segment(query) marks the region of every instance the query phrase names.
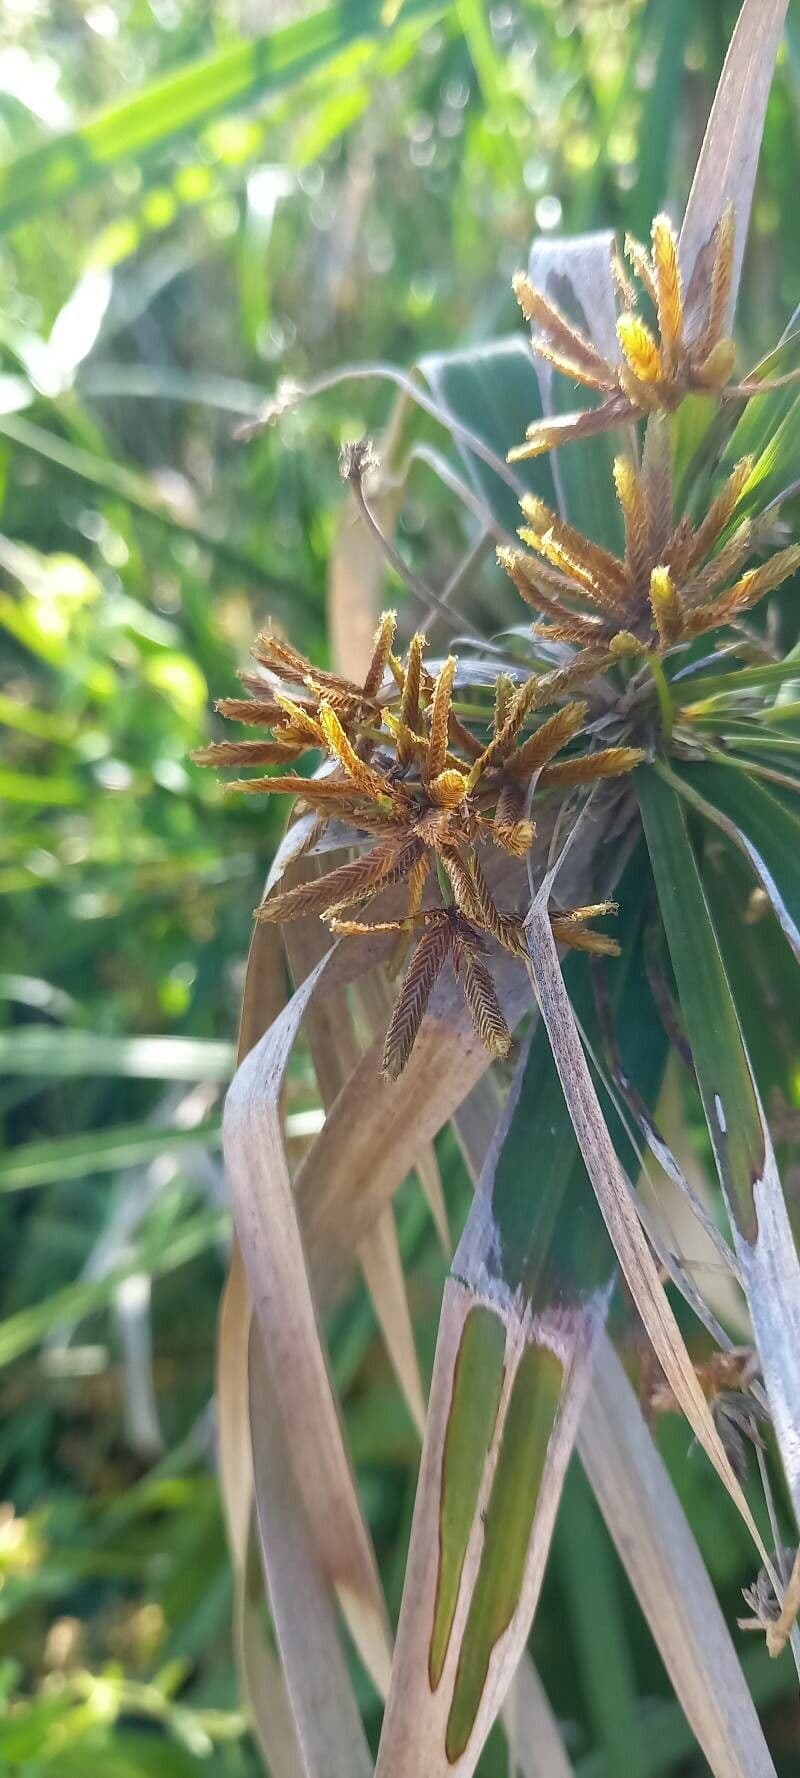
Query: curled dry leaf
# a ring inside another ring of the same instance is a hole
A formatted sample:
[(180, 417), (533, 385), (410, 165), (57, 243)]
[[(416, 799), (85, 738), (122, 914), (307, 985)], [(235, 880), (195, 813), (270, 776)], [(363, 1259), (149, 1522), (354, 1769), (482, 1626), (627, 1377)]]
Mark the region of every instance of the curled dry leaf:
[(280, 1086), (288, 1055), (302, 1017), (331, 953), (304, 982), (285, 1010), (240, 1066), (227, 1096), (224, 1121), (225, 1154), (236, 1224), (259, 1327), (266, 1347), (298, 1484), (323, 1568), (336, 1591), (360, 1653), (380, 1689), (386, 1682), (389, 1658), (388, 1625), (370, 1541), (360, 1511), (316, 1319), (284, 1149), (279, 1104)]
[(306, 1504), (289, 1453), (286, 1427), (258, 1326), (255, 1322), (250, 1333), (249, 1391), (255, 1495), (262, 1552), (306, 1778), (371, 1778), (372, 1761), (338, 1632), (335, 1607), (315, 1532), (308, 1520)]

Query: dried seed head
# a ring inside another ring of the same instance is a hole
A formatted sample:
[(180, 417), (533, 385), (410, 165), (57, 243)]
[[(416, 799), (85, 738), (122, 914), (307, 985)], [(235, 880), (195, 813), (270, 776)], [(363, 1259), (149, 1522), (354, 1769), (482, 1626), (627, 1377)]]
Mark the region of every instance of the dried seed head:
[(365, 698), (374, 698), (380, 690), (391, 655), (397, 620), (396, 613), (390, 610), (384, 613), (379, 622), (374, 639), (372, 655), (365, 679), (363, 689)]
[(375, 453), (372, 441), (365, 436), (356, 441), (345, 442), (341, 448), (339, 460), (339, 470), (343, 481), (361, 480), (365, 476), (379, 469), (379, 459)]
[(434, 685), (430, 711), (430, 733), (428, 747), (427, 776), (430, 783), (444, 771), (446, 763), (452, 693), (457, 665), (457, 658), (451, 654), (444, 663)]
[(500, 1005), (491, 975), (477, 947), (462, 928), (455, 934), (454, 957), (462, 972), (463, 989), (475, 1030), (489, 1053), (496, 1057), (505, 1058), (511, 1046), (511, 1035)]
[(520, 529), (520, 538), (531, 546), (532, 554), (503, 549), (497, 555), (525, 600), (542, 614), (536, 631), (553, 641), (572, 643), (579, 651), (578, 660), (605, 648), (612, 659), (664, 651), (736, 619), (796, 569), (796, 558), (786, 549), (743, 576), (741, 572), (756, 540), (764, 541), (764, 529), (747, 517), (726, 537), (738, 504), (752, 482), (752, 458), (740, 460), (697, 524), (684, 515), (675, 525), (672, 515), (672, 471), (668, 429), (662, 415), (653, 415), (648, 423), (641, 471), (626, 455), (615, 459), (614, 477), (625, 528), (625, 556), (617, 558), (561, 520), (538, 499), (523, 497), (522, 509), (536, 523)]
[(430, 925), (415, 949), (391, 1016), (385, 1039), (382, 1063), (382, 1072), (390, 1080), (396, 1080), (408, 1061), (437, 979), (451, 948), (453, 926), (443, 917)]
[(660, 641), (665, 648), (682, 638), (684, 627), (684, 614), (680, 596), (668, 568), (659, 566), (652, 568), (650, 579), (650, 601)]
[[(511, 1039), (492, 978), (491, 943), (520, 958), (527, 950), (520, 916), (499, 906), (478, 856), (478, 845), (520, 860), (534, 841), (535, 825), (526, 812), (537, 773), (552, 773), (554, 756), (578, 736), (588, 708), (581, 700), (552, 708), (573, 680), (594, 671), (602, 657), (586, 654), (588, 660), (515, 684), (500, 673), (482, 721), (465, 723), (452, 707), (458, 663), (449, 655), (434, 678), (423, 668), (423, 637), (412, 637), (405, 661), (394, 654), (395, 616), (387, 612), (379, 626), (363, 687), (312, 666), (289, 645), (268, 636), (260, 646), (271, 681), (269, 703), (256, 685), (259, 720), (267, 719), (267, 739), (218, 743), (201, 756), (219, 764), (284, 764), (312, 747), (327, 757), (314, 778), (294, 772), (239, 781), (232, 787), (263, 795), (293, 797), (316, 812), (320, 825), (336, 819), (353, 838), (368, 836), (370, 848), (326, 875), (274, 892), (258, 911), (258, 919), (274, 923), (318, 915), (341, 936), (420, 934), (386, 1036), (385, 1069), (394, 1078), (407, 1060), (439, 971), (449, 956), (455, 967), (476, 1029), (492, 1055), (506, 1055)], [(579, 555), (587, 586), (606, 577), (618, 597), (623, 573), (614, 559), (538, 504), (529, 508), (565, 549)], [(570, 785), (626, 768), (639, 754), (609, 750), (564, 761)], [(610, 942), (574, 917), (558, 915), (568, 942), (587, 948), (610, 948)], [(397, 890), (394, 900), (383, 899), (373, 917), (368, 904)]]
[(669, 363), (681, 345), (682, 335), (683, 309), (681, 278), (678, 257), (677, 237), (668, 218), (660, 214), (654, 219), (651, 232), (656, 292), (656, 303), (662, 346)]

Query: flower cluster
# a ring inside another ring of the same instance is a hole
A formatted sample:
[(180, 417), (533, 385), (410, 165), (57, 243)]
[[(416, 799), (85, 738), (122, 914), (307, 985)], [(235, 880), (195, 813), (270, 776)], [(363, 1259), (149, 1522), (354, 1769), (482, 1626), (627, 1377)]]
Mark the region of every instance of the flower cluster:
[(567, 439), (596, 434), (652, 413), (673, 411), (688, 393), (719, 393), (731, 374), (735, 356), (734, 344), (725, 334), (733, 265), (733, 216), (728, 208), (696, 261), (687, 292), (683, 292), (676, 235), (667, 217), (658, 215), (651, 226), (651, 253), (628, 235), (624, 249), (634, 274), (652, 306), (657, 332), (653, 331), (640, 314), (639, 294), (618, 254), (612, 255), (612, 271), (623, 308), (616, 325), (621, 357), (615, 361), (605, 358), (584, 334), (521, 273), (515, 278), (514, 288), (524, 316), (533, 326), (533, 351), (574, 382), (600, 393), (603, 399), (594, 410), (535, 421), (528, 429), (525, 442), (509, 453), (509, 461), (525, 460), (557, 447)]
[[(587, 751), (572, 744), (589, 737), (586, 703), (571, 694), (625, 657), (645, 657), (663, 680), (655, 658), (740, 618), (800, 567), (800, 545), (784, 548), (749, 569), (745, 564), (769, 537), (763, 522), (742, 513), (753, 479), (753, 459), (739, 461), (699, 519), (675, 514), (670, 416), (688, 394), (720, 394), (732, 373), (735, 349), (726, 332), (733, 273), (733, 218), (726, 210), (700, 253), (684, 291), (675, 231), (663, 215), (654, 219), (650, 251), (628, 237), (624, 251), (639, 288), (615, 251), (611, 267), (621, 308), (617, 318), (618, 358), (605, 358), (586, 335), (522, 275), (514, 284), (538, 357), (602, 398), (591, 410), (536, 421), (508, 460), (528, 459), (572, 439), (645, 420), (642, 454), (618, 455), (613, 475), (624, 528), (625, 552), (619, 556), (586, 537), (534, 495), (523, 498), (522, 549), (502, 547), (498, 557), (537, 618), (534, 629), (564, 651), (559, 669), (518, 682), (499, 672), (491, 706), (460, 701), (455, 655), (428, 669), (423, 635), (413, 635), (404, 661), (395, 654), (395, 613), (383, 614), (363, 684), (318, 668), (273, 634), (260, 636), (254, 650), (258, 672), (244, 676), (251, 696), (218, 703), (221, 714), (266, 732), (265, 738), (221, 742), (194, 755), (204, 765), (290, 767), (285, 773), (240, 779), (229, 788), (294, 799), (323, 829), (355, 855), (323, 876), (271, 894), (256, 913), (264, 921), (319, 916), (338, 935), (394, 933), (415, 946), (387, 1030), (383, 1067), (395, 1079), (408, 1059), (436, 981), (448, 960), (461, 983), (473, 1023), (491, 1055), (506, 1056), (511, 1040), (487, 959), (492, 946), (526, 957), (523, 916), (497, 898), (508, 898), (509, 859), (523, 860), (534, 840), (533, 796), (624, 774), (645, 756), (633, 746), (613, 745)], [(549, 912), (556, 939), (586, 951), (613, 952), (618, 947), (590, 923), (612, 907), (605, 904)], [(404, 566), (369, 512), (360, 483), (370, 453), (364, 442), (345, 450), (343, 472), (398, 573)], [(313, 776), (295, 769), (311, 752)], [(651, 325), (641, 312), (642, 294), (652, 310)]]
[(616, 457), (613, 476), (624, 523), (625, 553), (621, 559), (588, 538), (532, 495), (521, 501), (526, 524), (518, 534), (534, 554), (502, 547), (498, 555), (524, 599), (542, 614), (535, 629), (552, 640), (574, 645), (580, 658), (605, 666), (623, 656), (663, 653), (708, 632), (736, 622), (800, 567), (800, 546), (784, 548), (752, 568), (744, 567), (768, 531), (751, 518), (736, 515), (753, 475), (753, 459), (741, 459), (698, 522), (674, 513), (669, 416), (690, 393), (720, 394), (734, 366), (734, 346), (725, 333), (731, 291), (733, 260), (733, 217), (727, 209), (698, 256), (684, 293), (675, 231), (666, 216), (657, 216), (652, 225), (650, 252), (627, 236), (626, 257), (652, 308), (655, 332), (642, 317), (637, 290), (616, 250), (611, 267), (622, 310), (617, 319), (618, 359), (605, 358), (578, 327), (521, 274), (515, 279), (516, 295), (533, 331), (532, 351), (562, 374), (603, 396), (598, 407), (536, 421), (529, 427), (525, 442), (509, 452), (509, 461), (528, 459), (571, 440), (646, 419), (641, 465), (630, 454)]
[(736, 523), (736, 510), (752, 470), (752, 458), (741, 459), (697, 525), (686, 516), (674, 521), (670, 446), (667, 420), (654, 414), (647, 424), (641, 469), (627, 456), (616, 457), (614, 468), (616, 492), (624, 523), (625, 553), (621, 559), (588, 539), (532, 495), (522, 499), (522, 511), (528, 522), (518, 533), (534, 554), (506, 548), (497, 552), (523, 598), (543, 615), (535, 630), (552, 639), (576, 645), (579, 650), (605, 651), (606, 659), (650, 651), (659, 653), (740, 618), (800, 566), (800, 546), (787, 547), (756, 567), (742, 571), (758, 540), (758, 525), (747, 517)]
[[(534, 787), (563, 788), (625, 773), (644, 756), (636, 749), (618, 745), (556, 758), (578, 735), (586, 718), (586, 703), (572, 699), (544, 712), (564, 690), (563, 675), (532, 676), (519, 686), (502, 673), (495, 682), (493, 708), (482, 726), (462, 719), (454, 703), (458, 660), (451, 654), (432, 675), (424, 663), (424, 637), (414, 635), (403, 662), (394, 653), (395, 615), (387, 612), (379, 624), (372, 657), (363, 685), (317, 669), (276, 637), (260, 637), (254, 652), (263, 672), (251, 683), (253, 698), (221, 702), (221, 713), (269, 730), (269, 740), (218, 743), (195, 756), (201, 763), (229, 765), (294, 764), (309, 748), (322, 755), (324, 763), (313, 778), (291, 773), (238, 780), (230, 787), (258, 794), (294, 796), (324, 824), (335, 819), (345, 827), (344, 843), (369, 846), (327, 875), (271, 895), (258, 910), (259, 919), (280, 922), (308, 915), (320, 915), (337, 934), (395, 933), (418, 937), (387, 1031), (383, 1067), (395, 1079), (408, 1059), (438, 975), (448, 959), (460, 979), (475, 1029), (492, 1055), (505, 1056), (511, 1040), (486, 958), (492, 942), (515, 955), (526, 955), (523, 922), (517, 910), (501, 907), (489, 882), (491, 854), (520, 860), (530, 848), (536, 830), (528, 812)], [(551, 926), (558, 941), (588, 951), (615, 952), (615, 942), (589, 924), (611, 907), (602, 903), (589, 907), (551, 910)], [(365, 904), (402, 884), (405, 903), (364, 919)]]

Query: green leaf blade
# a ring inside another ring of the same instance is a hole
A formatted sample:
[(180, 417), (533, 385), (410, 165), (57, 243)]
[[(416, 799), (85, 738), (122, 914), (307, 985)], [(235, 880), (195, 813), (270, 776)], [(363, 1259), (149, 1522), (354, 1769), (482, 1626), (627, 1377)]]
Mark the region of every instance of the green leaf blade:
[(676, 788), (694, 804), (707, 819), (715, 821), (744, 852), (765, 892), (796, 957), (800, 962), (800, 820), (769, 790), (745, 773), (709, 763), (701, 765), (676, 766), (672, 773)]
[(733, 1219), (741, 1237), (751, 1243), (758, 1229), (752, 1192), (755, 1181), (764, 1173), (765, 1151), (763, 1122), (737, 1016), (681, 806), (674, 791), (647, 767), (636, 773), (637, 793), (682, 1009), (692, 1049), (711, 1138)]

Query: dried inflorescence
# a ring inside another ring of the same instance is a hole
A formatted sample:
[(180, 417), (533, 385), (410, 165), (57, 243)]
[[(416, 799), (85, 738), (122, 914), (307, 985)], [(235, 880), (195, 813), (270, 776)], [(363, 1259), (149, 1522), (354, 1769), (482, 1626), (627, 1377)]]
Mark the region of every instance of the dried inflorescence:
[(622, 308), (616, 325), (621, 357), (613, 361), (604, 356), (575, 324), (521, 273), (514, 279), (514, 288), (524, 316), (533, 326), (533, 351), (567, 377), (603, 396), (600, 405), (590, 410), (536, 421), (528, 429), (525, 442), (509, 452), (509, 461), (525, 460), (557, 447), (567, 439), (596, 434), (651, 413), (674, 410), (688, 393), (718, 394), (730, 377), (735, 357), (734, 344), (725, 334), (733, 264), (733, 214), (728, 208), (696, 261), (688, 287), (683, 293), (676, 234), (667, 217), (658, 215), (652, 224), (650, 252), (628, 235), (624, 249), (633, 272), (653, 308), (655, 331), (642, 319), (638, 292), (617, 252), (612, 255), (612, 271)]
[(271, 738), (267, 741), (215, 743), (194, 753), (195, 762), (204, 765), (289, 765), (320, 744), (318, 716), (322, 700), (334, 711), (346, 732), (360, 732), (381, 721), (381, 690), (390, 658), (395, 628), (395, 613), (387, 612), (380, 621), (368, 670), (361, 685), (334, 673), (318, 669), (288, 643), (271, 634), (259, 635), (252, 652), (263, 673), (241, 676), (252, 694), (249, 698), (218, 700), (215, 707), (219, 714), (246, 725), (269, 730)]
[(800, 545), (783, 549), (758, 566), (742, 571), (758, 540), (758, 527), (748, 518), (735, 522), (736, 510), (752, 470), (752, 459), (742, 458), (696, 525), (685, 516), (674, 523), (668, 422), (658, 415), (648, 421), (641, 470), (626, 456), (617, 457), (614, 467), (616, 491), (624, 522), (626, 552), (622, 559), (588, 539), (533, 496), (523, 498), (522, 509), (528, 523), (518, 534), (535, 554), (504, 548), (497, 553), (524, 599), (543, 615), (535, 627), (541, 634), (591, 652), (606, 651), (606, 660), (648, 651), (659, 653), (740, 618), (800, 566)]
[[(425, 666), (423, 636), (413, 636), (404, 662), (394, 654), (395, 613), (383, 615), (363, 683), (316, 668), (290, 645), (271, 635), (260, 636), (254, 650), (260, 673), (245, 677), (252, 697), (219, 702), (220, 713), (266, 731), (266, 738), (218, 743), (194, 756), (204, 764), (295, 767), (308, 751), (324, 757), (313, 778), (293, 772), (238, 781), (229, 788), (291, 797), (317, 817), (317, 830), (336, 821), (335, 843), (363, 850), (327, 875), (268, 896), (257, 917), (276, 922), (316, 914), (338, 934), (394, 933), (417, 940), (385, 1037), (384, 1072), (394, 1079), (407, 1062), (436, 981), (448, 960), (460, 980), (475, 1027), (491, 1054), (505, 1056), (511, 1041), (491, 972), (491, 945), (528, 955), (520, 912), (497, 904), (497, 873), (483, 868), (493, 853), (522, 860), (534, 840), (530, 809), (534, 786), (555, 791), (625, 773), (644, 756), (639, 749), (618, 745), (556, 757), (584, 731), (588, 705), (571, 697), (576, 688), (625, 657), (646, 656), (662, 680), (655, 657), (740, 618), (800, 566), (800, 544), (777, 552), (754, 568), (744, 565), (767, 535), (762, 523), (736, 515), (754, 468), (750, 458), (738, 463), (699, 521), (674, 516), (669, 415), (689, 393), (719, 393), (730, 377), (735, 352), (726, 332), (733, 266), (733, 214), (726, 210), (699, 255), (684, 293), (675, 232), (665, 216), (654, 219), (651, 252), (628, 238), (627, 259), (653, 310), (653, 327), (641, 316), (639, 294), (616, 252), (611, 265), (622, 308), (617, 323), (620, 358), (605, 358), (578, 327), (523, 276), (514, 283), (539, 358), (603, 398), (593, 410), (535, 422), (511, 459), (532, 457), (565, 441), (645, 418), (643, 457), (617, 456), (613, 472), (626, 535), (621, 557), (584, 536), (533, 495), (523, 499), (522, 549), (500, 549), (498, 557), (539, 617), (534, 629), (564, 650), (560, 668), (517, 685), (501, 672), (495, 680), (493, 714), (456, 706), (457, 659), (450, 655), (433, 675)], [(563, 943), (601, 954), (617, 947), (589, 923), (610, 909), (603, 904), (550, 912), (554, 935)], [(343, 475), (358, 492), (372, 456), (365, 440), (342, 452)], [(396, 897), (365, 919), (367, 903), (402, 885), (405, 903), (398, 914)], [(398, 571), (404, 568), (361, 498), (361, 508)]]
[[(352, 935), (379, 932), (419, 935), (387, 1032), (383, 1070), (394, 1079), (407, 1061), (437, 977), (448, 959), (459, 977), (476, 1030), (492, 1055), (506, 1055), (511, 1041), (487, 961), (492, 940), (516, 956), (527, 954), (520, 914), (499, 906), (485, 875), (481, 854), (495, 852), (519, 859), (527, 853), (536, 831), (527, 811), (534, 782), (544, 786), (572, 785), (625, 773), (644, 756), (636, 749), (616, 745), (558, 761), (554, 757), (581, 732), (587, 705), (575, 700), (543, 715), (564, 675), (533, 676), (517, 687), (502, 673), (497, 678), (493, 711), (481, 735), (459, 717), (453, 701), (458, 661), (450, 655), (433, 677), (424, 664), (424, 637), (413, 636), (404, 663), (393, 655), (394, 613), (382, 617), (370, 666), (362, 686), (318, 670), (277, 639), (260, 637), (255, 653), (267, 673), (251, 701), (226, 701), (219, 709), (270, 730), (268, 742), (221, 743), (196, 755), (205, 764), (293, 763), (308, 747), (325, 754), (326, 766), (312, 779), (290, 774), (240, 780), (230, 787), (258, 794), (296, 796), (324, 822), (337, 819), (355, 843), (368, 837), (370, 847), (325, 876), (270, 896), (257, 912), (260, 919), (281, 922), (306, 915), (321, 915), (335, 932)], [(552, 911), (552, 926), (558, 941), (586, 951), (615, 952), (615, 943), (588, 923), (610, 909), (602, 902), (590, 908)], [(407, 892), (403, 911), (372, 920), (360, 917), (370, 899), (401, 883)]]
[[(758, 1358), (752, 1347), (736, 1347), (727, 1351), (715, 1350), (707, 1360), (695, 1366), (695, 1374), (709, 1404), (716, 1427), (736, 1475), (743, 1484), (747, 1481), (748, 1448), (763, 1443), (759, 1429), (764, 1417), (764, 1410), (751, 1388), (759, 1373)], [(653, 1361), (656, 1369), (645, 1374), (643, 1392), (646, 1408), (656, 1413), (680, 1412), (679, 1405), (657, 1362)]]

